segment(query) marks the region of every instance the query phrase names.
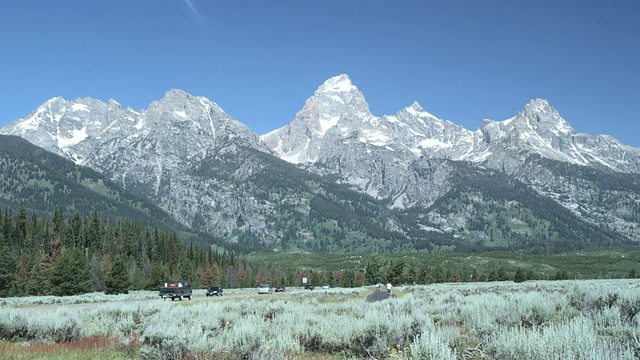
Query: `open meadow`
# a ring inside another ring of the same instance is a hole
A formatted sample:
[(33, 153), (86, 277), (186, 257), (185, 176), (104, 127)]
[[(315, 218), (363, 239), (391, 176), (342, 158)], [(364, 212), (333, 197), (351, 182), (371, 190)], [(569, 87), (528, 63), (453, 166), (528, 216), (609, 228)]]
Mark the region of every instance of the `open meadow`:
[[(462, 283), (401, 287), (394, 290), (398, 297), (377, 302), (364, 301), (373, 288), (337, 289), (308, 291), (295, 289), (283, 293), (259, 296), (251, 289), (230, 289), (223, 298), (176, 302), (158, 300), (156, 292), (135, 292), (130, 300), (122, 295), (112, 297), (95, 294), (95, 305), (84, 308), (72, 308), (78, 297), (43, 298), (38, 302), (35, 297), (2, 299), (0, 311), (0, 358), (19, 359), (79, 359), (88, 357), (101, 359), (422, 359), (640, 359), (640, 280), (624, 280), (588, 280)], [(87, 294), (82, 302), (93, 302)]]

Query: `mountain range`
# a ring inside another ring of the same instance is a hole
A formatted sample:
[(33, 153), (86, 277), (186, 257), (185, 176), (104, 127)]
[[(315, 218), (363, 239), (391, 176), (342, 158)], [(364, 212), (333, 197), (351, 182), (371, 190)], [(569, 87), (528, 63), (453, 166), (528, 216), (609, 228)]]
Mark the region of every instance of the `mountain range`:
[(544, 253), (595, 245), (634, 244), (640, 240), (640, 149), (628, 146), (611, 137), (577, 132), (546, 100), (534, 99), (512, 118), (502, 121), (484, 120), (476, 132), (431, 115), (416, 102), (392, 115), (374, 116), (362, 94), (346, 74), (327, 79), (306, 102), (289, 125), (260, 136), (222, 110), (215, 102), (174, 89), (144, 110), (126, 109), (113, 100), (105, 102), (89, 98), (67, 100), (57, 97), (46, 102), (23, 119), (17, 119), (0, 130), (0, 134), (19, 136), (42, 148), (97, 171), (129, 191), (149, 199), (186, 227), (222, 238), (244, 249), (308, 249), (337, 252), (376, 251), (481, 251), (487, 249), (516, 249), (523, 252)]

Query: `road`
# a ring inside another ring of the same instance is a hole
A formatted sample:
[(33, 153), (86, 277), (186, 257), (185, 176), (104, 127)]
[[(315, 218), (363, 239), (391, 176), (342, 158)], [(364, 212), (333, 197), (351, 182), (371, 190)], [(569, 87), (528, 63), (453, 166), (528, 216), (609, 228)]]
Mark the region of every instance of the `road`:
[[(123, 303), (134, 306), (151, 304), (164, 301), (165, 302), (176, 304), (197, 302), (210, 301), (221, 301), (229, 299), (260, 297), (264, 295), (258, 295), (257, 292), (242, 292), (238, 293), (229, 293), (222, 296), (208, 297), (204, 295), (193, 295), (191, 300), (186, 299), (182, 301), (177, 300), (173, 301), (167, 299), (163, 300), (159, 298), (136, 300), (132, 300), (116, 301), (119, 303)], [(32, 313), (37, 312), (56, 311), (62, 309), (70, 309), (81, 310), (95, 308), (102, 305), (114, 303), (115, 302), (91, 302), (87, 303), (69, 303), (51, 304), (30, 306), (9, 308), (5, 308), (5, 310), (13, 309)], [(270, 296), (279, 296), (282, 294), (274, 293)]]

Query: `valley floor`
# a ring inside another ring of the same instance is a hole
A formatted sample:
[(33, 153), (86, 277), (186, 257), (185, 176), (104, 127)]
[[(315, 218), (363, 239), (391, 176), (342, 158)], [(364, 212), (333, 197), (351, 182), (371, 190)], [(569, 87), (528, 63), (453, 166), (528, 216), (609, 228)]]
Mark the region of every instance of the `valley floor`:
[(65, 306), (43, 312), (7, 307), (7, 302), (0, 311), (1, 357), (21, 359), (47, 358), (56, 360), (61, 348), (74, 354), (106, 348), (101, 354), (111, 354), (110, 359), (128, 358), (161, 359), (193, 358), (301, 359), (321, 358), (438, 359), (482, 358), (487, 359), (637, 359), (640, 355), (640, 281), (631, 280), (581, 280), (437, 284), (394, 288), (396, 298), (373, 302), (364, 301), (375, 288), (313, 290), (294, 289), (283, 293), (259, 296), (251, 290), (243, 290), (247, 295), (213, 300), (173, 302), (150, 299), (142, 305), (134, 301), (110, 301), (80, 310)]

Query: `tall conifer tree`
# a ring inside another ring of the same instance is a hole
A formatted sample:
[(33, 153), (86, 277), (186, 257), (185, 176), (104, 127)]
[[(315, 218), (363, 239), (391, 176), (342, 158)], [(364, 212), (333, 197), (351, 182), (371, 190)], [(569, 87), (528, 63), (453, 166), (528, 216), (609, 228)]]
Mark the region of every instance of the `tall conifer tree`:
[(127, 269), (127, 266), (125, 262), (121, 257), (117, 257), (113, 264), (111, 269), (106, 278), (105, 283), (105, 294), (128, 294), (131, 283)]

